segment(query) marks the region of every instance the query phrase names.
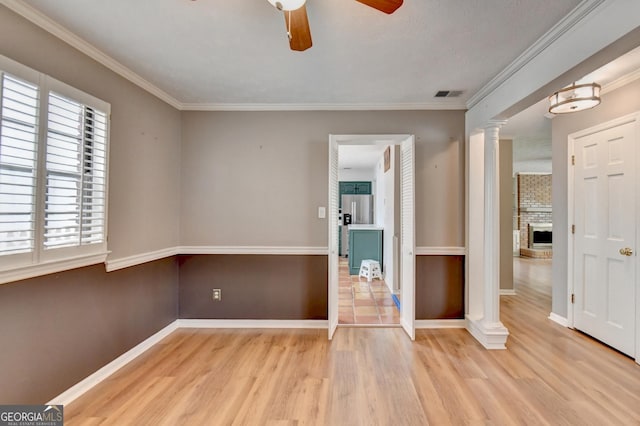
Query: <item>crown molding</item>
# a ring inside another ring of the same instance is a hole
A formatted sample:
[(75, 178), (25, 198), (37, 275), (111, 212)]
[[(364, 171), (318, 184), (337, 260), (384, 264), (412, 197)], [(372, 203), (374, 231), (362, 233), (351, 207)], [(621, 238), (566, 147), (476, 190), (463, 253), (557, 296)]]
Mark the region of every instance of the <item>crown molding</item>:
[(601, 95), (611, 92), (624, 86), (636, 80), (640, 79), (640, 69), (638, 69), (621, 77), (603, 86), (601, 90)]
[(173, 97), (111, 57), (29, 5), (19, 0), (0, 0), (1, 4), (35, 24), (98, 62), (119, 75), (133, 83), (177, 109), (182, 109), (182, 103)]
[(504, 83), (517, 72), (535, 58), (552, 44), (559, 38), (585, 19), (595, 9), (607, 0), (583, 0), (582, 2), (527, 49), (469, 99), (466, 105), (467, 109), (471, 109), (497, 88)]
[(431, 102), (421, 103), (182, 103), (180, 109), (187, 111), (364, 111), (387, 110), (466, 110), (466, 104), (461, 101), (446, 103)]

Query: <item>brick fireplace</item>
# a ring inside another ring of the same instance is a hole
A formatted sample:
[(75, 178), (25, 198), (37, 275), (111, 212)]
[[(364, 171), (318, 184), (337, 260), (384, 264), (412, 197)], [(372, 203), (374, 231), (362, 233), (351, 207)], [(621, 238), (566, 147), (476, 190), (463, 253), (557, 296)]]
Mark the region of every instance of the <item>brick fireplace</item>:
[[(552, 213), (551, 198), (551, 188), (552, 174), (538, 174), (518, 173), (517, 180), (518, 227), (520, 232), (520, 255), (531, 257), (551, 257), (551, 252)], [(530, 241), (535, 232), (539, 232), (536, 235), (539, 241)]]

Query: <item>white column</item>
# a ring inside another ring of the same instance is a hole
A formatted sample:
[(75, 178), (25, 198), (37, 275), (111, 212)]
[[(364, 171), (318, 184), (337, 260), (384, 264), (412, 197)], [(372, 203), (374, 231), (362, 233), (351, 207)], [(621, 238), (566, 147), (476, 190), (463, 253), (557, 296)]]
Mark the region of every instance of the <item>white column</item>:
[[(499, 129), (506, 122), (502, 121), (491, 121), (485, 126), (482, 141), (478, 140), (477, 143), (483, 143), (484, 157), (484, 169), (482, 175), (484, 184), (483, 191), (483, 213), (482, 230), (471, 231), (483, 236), (483, 251), (481, 255), (476, 251), (474, 257), (481, 257), (482, 271), (482, 314), (469, 315), (467, 325), (469, 331), (486, 349), (505, 349), (505, 344), (509, 333), (500, 321), (499, 298), (500, 278), (499, 274), (500, 254), (499, 240), (500, 236), (499, 191)], [(471, 176), (471, 179), (480, 179), (481, 176)], [(469, 262), (478, 261), (478, 259), (469, 259)], [(470, 299), (469, 304), (474, 303)]]
[(492, 121), (485, 127), (484, 154), (484, 259), (484, 316), (482, 321), (485, 328), (502, 327), (499, 316), (500, 260), (500, 214), (499, 210), (500, 202), (499, 195), (500, 191), (499, 184), (499, 129), (506, 122), (502, 121)]

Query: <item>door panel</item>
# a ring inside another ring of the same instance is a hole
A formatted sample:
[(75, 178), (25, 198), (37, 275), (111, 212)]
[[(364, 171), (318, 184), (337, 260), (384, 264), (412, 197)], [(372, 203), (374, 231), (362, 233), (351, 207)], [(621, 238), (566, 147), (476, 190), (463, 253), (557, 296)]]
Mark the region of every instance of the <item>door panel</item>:
[(401, 143), (400, 155), (401, 167), (401, 248), (401, 309), (400, 318), (401, 324), (411, 339), (415, 340), (415, 212), (415, 189), (414, 185), (415, 167), (415, 148), (414, 137), (412, 136)]
[(575, 280), (574, 284), (575, 298), (574, 321), (575, 327), (631, 356), (635, 355), (635, 307), (636, 303), (635, 276), (635, 256), (626, 256), (619, 251), (627, 247), (636, 250), (636, 205), (635, 136), (636, 122), (632, 121), (576, 139), (574, 147), (575, 157), (574, 181), (575, 201)]
[(332, 339), (338, 324), (338, 295), (339, 291), (338, 286), (339, 276), (338, 253), (339, 248), (338, 231), (338, 209), (339, 199), (338, 176), (338, 143), (330, 135), (329, 144), (329, 198), (328, 202), (329, 208), (329, 254), (328, 301), (328, 338)]

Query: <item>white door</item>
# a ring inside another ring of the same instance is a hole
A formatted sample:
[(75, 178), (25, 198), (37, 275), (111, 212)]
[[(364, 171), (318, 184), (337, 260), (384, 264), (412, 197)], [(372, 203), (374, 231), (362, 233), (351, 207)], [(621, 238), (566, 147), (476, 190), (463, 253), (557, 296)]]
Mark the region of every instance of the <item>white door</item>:
[(415, 338), (415, 217), (414, 210), (415, 188), (414, 184), (415, 166), (415, 148), (414, 135), (401, 142), (400, 152), (401, 172), (401, 281), (401, 305), (400, 319), (401, 325), (413, 341)]
[(328, 242), (329, 246), (328, 261), (328, 324), (328, 336), (331, 340), (338, 324), (338, 297), (339, 290), (338, 286), (339, 276), (338, 253), (338, 213), (339, 203), (338, 166), (338, 142), (332, 134), (329, 139), (329, 198), (328, 202), (329, 210), (329, 231)]
[(574, 169), (574, 218), (575, 222), (574, 257), (574, 327), (579, 329), (630, 356), (635, 356), (635, 317), (636, 295), (635, 284), (636, 244), (636, 179), (635, 172), (636, 147), (636, 121), (632, 120), (574, 139), (575, 164)]

